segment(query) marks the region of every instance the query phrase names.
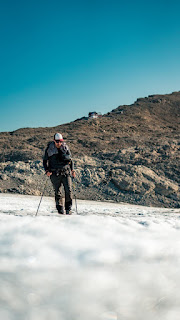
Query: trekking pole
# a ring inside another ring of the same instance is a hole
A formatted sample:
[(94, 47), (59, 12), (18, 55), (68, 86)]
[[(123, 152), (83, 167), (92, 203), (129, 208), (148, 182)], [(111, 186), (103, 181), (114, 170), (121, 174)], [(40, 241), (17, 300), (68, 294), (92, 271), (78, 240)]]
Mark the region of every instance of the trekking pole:
[(76, 191), (75, 182), (74, 177), (72, 177), (72, 180), (73, 184), (72, 182), (73, 186), (74, 194), (75, 202), (76, 210), (76, 214), (78, 214), (77, 205)]
[(40, 201), (38, 206), (37, 211), (35, 215), (36, 216), (37, 216), (41, 202), (45, 191), (48, 179), (47, 179), (45, 183), (44, 189), (42, 193)]

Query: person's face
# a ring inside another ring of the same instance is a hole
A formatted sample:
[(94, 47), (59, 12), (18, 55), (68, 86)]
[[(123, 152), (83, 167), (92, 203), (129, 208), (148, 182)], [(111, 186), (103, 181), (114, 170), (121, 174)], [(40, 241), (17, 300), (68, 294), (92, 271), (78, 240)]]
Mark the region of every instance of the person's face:
[(55, 144), (57, 148), (61, 148), (59, 147), (62, 145), (62, 141), (58, 140), (54, 140)]

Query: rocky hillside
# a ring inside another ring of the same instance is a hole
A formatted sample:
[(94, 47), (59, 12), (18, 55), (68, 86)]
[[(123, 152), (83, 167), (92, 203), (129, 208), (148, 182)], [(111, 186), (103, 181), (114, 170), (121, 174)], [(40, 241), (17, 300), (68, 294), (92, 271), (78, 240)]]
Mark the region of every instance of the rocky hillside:
[[(179, 137), (180, 125), (180, 91), (167, 95), (152, 95), (145, 98), (140, 98), (132, 105), (123, 105), (96, 119), (78, 119), (73, 122), (55, 127), (47, 128), (26, 128), (17, 130), (13, 132), (0, 132), (0, 192), (16, 192), (24, 194), (40, 194), (46, 178), (43, 174), (42, 161), (43, 152), (47, 144), (52, 138), (55, 132), (61, 132), (69, 145), (73, 155), (77, 174), (76, 185), (78, 198), (84, 199), (105, 200), (141, 204), (151, 206), (179, 207), (180, 199), (179, 183), (180, 179), (180, 141)], [(47, 189), (47, 195), (53, 194), (50, 182)]]

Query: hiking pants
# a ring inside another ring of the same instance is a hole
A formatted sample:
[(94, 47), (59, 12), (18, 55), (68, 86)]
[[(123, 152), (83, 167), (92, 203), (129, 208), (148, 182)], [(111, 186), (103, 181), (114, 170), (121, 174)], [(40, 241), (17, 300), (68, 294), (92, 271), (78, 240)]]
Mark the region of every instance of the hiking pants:
[(65, 210), (70, 210), (72, 205), (72, 184), (71, 177), (68, 173), (68, 175), (60, 175), (62, 174), (57, 175), (53, 173), (50, 177), (55, 193), (55, 198), (56, 206), (58, 205), (63, 206), (62, 189), (63, 185), (64, 186), (65, 196)]

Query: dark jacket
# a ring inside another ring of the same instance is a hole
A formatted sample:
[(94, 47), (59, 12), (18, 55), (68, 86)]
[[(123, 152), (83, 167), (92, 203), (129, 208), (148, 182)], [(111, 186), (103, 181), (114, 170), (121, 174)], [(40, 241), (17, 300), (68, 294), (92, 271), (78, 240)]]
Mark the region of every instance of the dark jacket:
[(52, 172), (58, 170), (62, 170), (68, 166), (69, 166), (72, 171), (73, 169), (73, 164), (71, 154), (69, 149), (65, 142), (64, 141), (60, 147), (61, 148), (57, 148), (54, 141), (53, 141), (49, 143), (45, 151), (45, 153), (43, 159), (43, 164), (45, 171), (49, 171)]

